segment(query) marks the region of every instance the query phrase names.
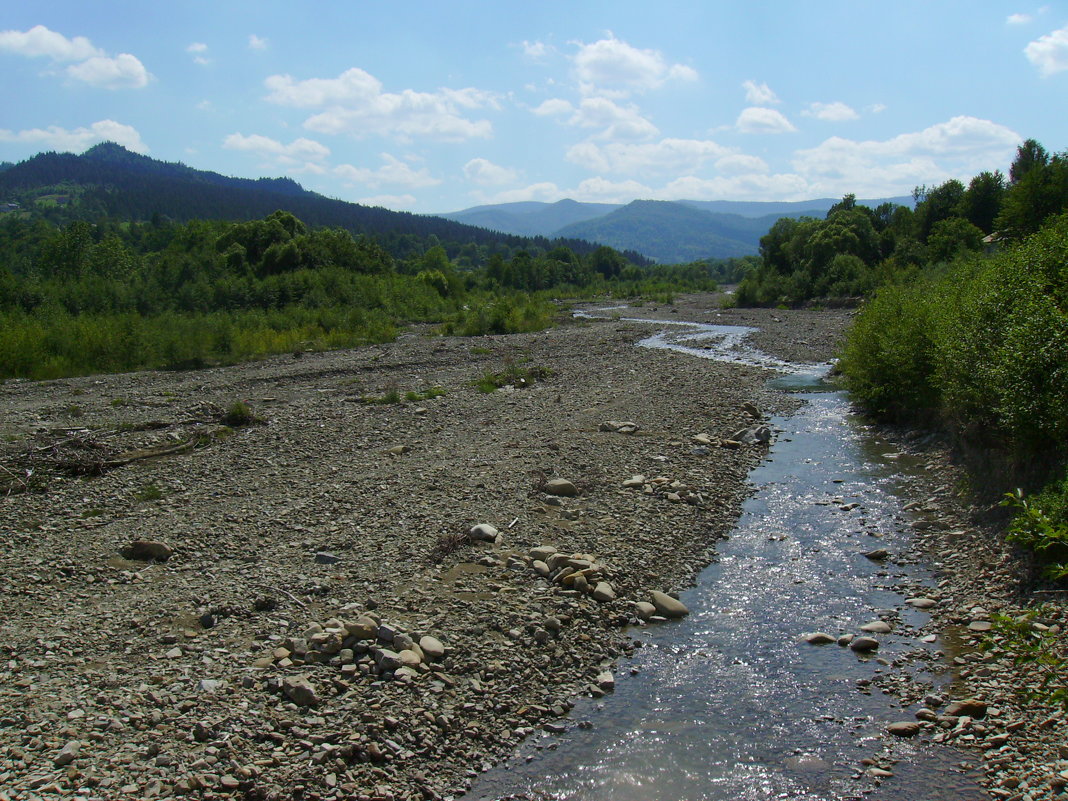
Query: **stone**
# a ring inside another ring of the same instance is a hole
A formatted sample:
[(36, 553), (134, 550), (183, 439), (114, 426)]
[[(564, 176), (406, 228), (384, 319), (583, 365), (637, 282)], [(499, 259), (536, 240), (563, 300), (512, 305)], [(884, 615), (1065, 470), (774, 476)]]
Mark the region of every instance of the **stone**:
[(766, 444), (770, 442), (771, 438), (771, 430), (766, 426), (756, 426), (742, 429), (741, 429), (732, 434), (726, 441), (731, 441), (747, 445)]
[(422, 659), (416, 651), (409, 649), (404, 649), (399, 652), (398, 657), (402, 666), (415, 668), (422, 664)]
[(636, 488), (640, 489), (646, 483), (646, 477), (640, 474), (636, 474), (622, 482), (622, 487), (630, 489)]
[(665, 593), (654, 590), (651, 594), (652, 601), (657, 613), (669, 618), (680, 618), (690, 613), (688, 608), (680, 601)]
[(547, 494), (554, 496), (565, 497), (575, 497), (579, 494), (577, 488), (570, 480), (559, 478), (547, 480), (543, 486), (543, 491)]
[(380, 648), (375, 650), (375, 661), (382, 672), (395, 670), (403, 665), (400, 654), (390, 649)]
[(868, 633), (883, 634), (891, 633), (892, 629), (891, 626), (884, 621), (878, 620), (863, 625), (859, 628), (863, 631)]
[(482, 523), (473, 526), (467, 531), (468, 536), (471, 540), (493, 542), (497, 539), (499, 532), (497, 528), (489, 524)]
[(122, 555), (128, 559), (138, 561), (156, 561), (163, 562), (168, 560), (175, 553), (170, 546), (163, 542), (147, 540), (134, 540), (122, 550)]
[(889, 551), (883, 548), (879, 548), (864, 553), (863, 556), (873, 561), (883, 561), (889, 558)]
[(992, 631), (993, 625), (990, 621), (980, 620), (972, 620), (968, 625), (968, 629), (973, 632), (982, 633)]
[(402, 455), (410, 451), (410, 447), (406, 445), (397, 445), (399, 446), (394, 446), (388, 449), (388, 454), (397, 456)]
[(63, 767), (69, 765), (77, 759), (80, 753), (81, 746), (81, 742), (77, 740), (71, 740), (65, 744), (58, 754), (53, 758), (53, 765), (56, 767)]
[(603, 671), (595, 678), (595, 684), (602, 690), (606, 692), (610, 692), (614, 690), (615, 686), (615, 680), (613, 674), (609, 671)]
[(377, 622), (369, 617), (363, 616), (354, 621), (349, 621), (344, 624), (348, 635), (360, 640), (375, 639), (378, 635), (379, 626)]
[(647, 621), (656, 614), (656, 608), (654, 604), (644, 601), (635, 602), (635, 610), (639, 619)]
[(888, 733), (894, 736), (905, 738), (917, 736), (921, 729), (921, 724), (915, 721), (899, 721), (888, 725), (886, 729)]
[(922, 610), (931, 608), (937, 605), (937, 601), (933, 599), (925, 597), (917, 597), (915, 598), (906, 599), (905, 603), (913, 607), (914, 608)]
[(553, 554), (557, 553), (557, 549), (555, 547), (548, 545), (542, 545), (532, 548), (527, 554), (534, 560), (547, 561)]
[(283, 680), (282, 688), (287, 697), (299, 706), (312, 707), (318, 706), (319, 698), (315, 688), (306, 676), (290, 676)]
[(605, 421), (600, 424), (599, 430), (605, 432), (614, 432), (626, 434), (633, 434), (640, 430), (640, 426), (632, 421)]
[(534, 560), (531, 566), (533, 570), (543, 577), (549, 577), (551, 571), (546, 563), (540, 560)]
[(434, 637), (429, 635), (425, 635), (419, 639), (419, 646), (426, 658), (430, 660), (439, 660), (443, 658), (445, 654), (445, 648), (441, 641)]
[(987, 712), (987, 703), (973, 698), (953, 701), (951, 701), (944, 710), (944, 714), (950, 716), (968, 716), (974, 718), (984, 718)]
[(599, 602), (608, 602), (616, 599), (617, 596), (612, 587), (608, 582), (600, 581), (595, 586), (592, 592), (592, 597)]
[(341, 561), (341, 558), (329, 552), (322, 551), (316, 553), (314, 559), (315, 563), (319, 564), (330, 565), (335, 564)]
[(803, 635), (804, 642), (815, 645), (819, 645), (830, 644), (836, 642), (836, 638), (829, 634), (822, 632), (814, 632)]
[(871, 637), (860, 636), (853, 639), (848, 645), (853, 651), (862, 653), (874, 651), (879, 648), (879, 641)]

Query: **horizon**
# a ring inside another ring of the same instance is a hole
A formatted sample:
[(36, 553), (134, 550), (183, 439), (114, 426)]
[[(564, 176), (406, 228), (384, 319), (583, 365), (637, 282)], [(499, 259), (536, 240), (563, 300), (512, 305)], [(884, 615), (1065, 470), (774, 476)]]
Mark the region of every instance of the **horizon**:
[(754, 202), (804, 202), (853, 194), (860, 198), (903, 197), (919, 187), (996, 170), (1006, 172), (1020, 142), (1033, 137), (1054, 153), (1068, 146), (1068, 125), (1060, 112), (1068, 83), (1068, 8), (997, 2), (978, 9), (962, 0), (933, 5), (912, 0), (885, 9), (837, 0), (816, 6), (740, 9), (728, 3), (665, 0), (654, 15), (638, 1), (486, 7), (468, 0), (444, 7), (419, 0), (397, 11), (329, 2), (307, 17), (245, 0), (212, 9), (210, 20), (193, 5), (160, 8), (113, 0), (91, 5), (61, 0), (45, 6), (9, 8), (0, 37), (0, 62), (9, 77), (1, 90), (8, 113), (0, 133), (0, 160), (19, 162), (44, 149), (79, 153), (107, 139), (151, 157), (239, 178), (287, 177), (324, 196), (424, 215), (522, 201), (626, 204), (636, 199)]

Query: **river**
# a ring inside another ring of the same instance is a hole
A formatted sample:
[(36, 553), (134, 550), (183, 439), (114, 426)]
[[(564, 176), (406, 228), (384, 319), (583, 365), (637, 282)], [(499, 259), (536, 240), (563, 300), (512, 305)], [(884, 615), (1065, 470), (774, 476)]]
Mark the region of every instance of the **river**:
[[(732, 535), (717, 546), (717, 558), (680, 597), (692, 612), (686, 619), (631, 630), (644, 647), (617, 667), (615, 692), (602, 699), (581, 699), (565, 722), (566, 731), (529, 738), (511, 760), (481, 775), (464, 799), (520, 798), (631, 801), (899, 800), (970, 800), (987, 796), (967, 771), (968, 755), (947, 747), (886, 737), (886, 723), (914, 717), (871, 684), (909, 651), (948, 648), (925, 627), (929, 616), (908, 606), (894, 588), (903, 577), (933, 584), (931, 572), (923, 564), (873, 561), (862, 554), (878, 547), (902, 555), (909, 547), (909, 513), (904, 509), (903, 484), (922, 467), (880, 439), (855, 415), (844, 393), (821, 386), (827, 366), (793, 365), (765, 356), (747, 344), (749, 328), (645, 320), (665, 327), (639, 344), (775, 369), (774, 385), (800, 392), (805, 404), (795, 415), (769, 421), (777, 435), (766, 460), (750, 474), (754, 490)], [(882, 619), (893, 628), (874, 655), (862, 656), (835, 644), (815, 646), (802, 641), (804, 632), (861, 633), (860, 625)], [(909, 661), (917, 677), (943, 689), (952, 676), (942, 659)], [(894, 775), (872, 776), (866, 758)]]

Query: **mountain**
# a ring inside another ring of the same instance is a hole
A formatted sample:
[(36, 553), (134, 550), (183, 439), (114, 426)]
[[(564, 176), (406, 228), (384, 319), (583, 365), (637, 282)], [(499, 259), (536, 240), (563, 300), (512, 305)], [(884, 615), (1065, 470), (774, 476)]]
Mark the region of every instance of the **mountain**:
[[(815, 200), (787, 202), (709, 201), (665, 201), (637, 200), (625, 205), (576, 202), (568, 199), (549, 204), (532, 201), (480, 206), (439, 216), (513, 234), (576, 238), (637, 252), (662, 263), (679, 263), (708, 258), (723, 258), (757, 254), (760, 239), (781, 216), (823, 218), (839, 199), (823, 198)], [(885, 202), (912, 206), (912, 197), (856, 201), (873, 208)]]
[(619, 204), (581, 203), (568, 198), (552, 203), (528, 201), (475, 207), (461, 211), (437, 215), (447, 219), (509, 233), (530, 236), (545, 235), (571, 224), (599, 217), (619, 208)]
[[(433, 237), (450, 247), (471, 244), (493, 248), (547, 250), (561, 243), (580, 253), (590, 252), (597, 246), (583, 240), (558, 241), (539, 235), (513, 235), (428, 215), (411, 214), (337, 200), (309, 191), (290, 178), (245, 179), (232, 177), (146, 157), (109, 142), (97, 145), (81, 154), (47, 152), (0, 171), (0, 200), (22, 201), (23, 208), (31, 208), (35, 197), (48, 193), (63, 197), (63, 219), (109, 216), (124, 220), (147, 220), (157, 215), (182, 222), (194, 219), (216, 219), (239, 221), (262, 218), (279, 209), (291, 212), (311, 227), (342, 227), (355, 234), (371, 235), (396, 256), (403, 258), (424, 251)], [(636, 253), (624, 255), (637, 263), (648, 263), (645, 258)]]

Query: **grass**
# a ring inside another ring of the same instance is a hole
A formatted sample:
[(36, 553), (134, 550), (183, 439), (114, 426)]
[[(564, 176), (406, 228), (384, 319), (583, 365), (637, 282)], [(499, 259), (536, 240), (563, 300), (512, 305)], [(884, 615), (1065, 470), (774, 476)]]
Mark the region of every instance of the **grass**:
[(261, 417), (255, 414), (249, 406), (244, 401), (234, 401), (230, 406), (225, 414), (220, 418), (220, 422), (229, 427), (234, 428), (252, 425), (264, 424), (266, 421)]
[(163, 490), (155, 484), (150, 483), (145, 485), (135, 493), (135, 499), (144, 502), (159, 500), (163, 498), (165, 494)]
[(553, 369), (535, 364), (529, 367), (523, 367), (512, 364), (507, 366), (502, 372), (486, 372), (472, 383), (481, 393), (488, 394), (509, 385), (519, 388), (527, 387), (539, 382), (547, 381), (553, 374)]

